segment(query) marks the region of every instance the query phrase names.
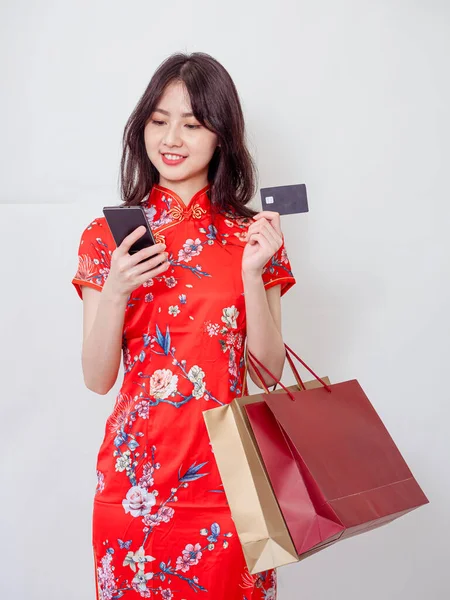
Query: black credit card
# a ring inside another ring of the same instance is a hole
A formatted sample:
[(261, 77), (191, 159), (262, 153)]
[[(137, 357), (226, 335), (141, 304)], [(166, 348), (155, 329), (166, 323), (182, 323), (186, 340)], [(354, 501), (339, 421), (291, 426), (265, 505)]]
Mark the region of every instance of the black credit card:
[(299, 184), (297, 185), (292, 185), (264, 188), (260, 189), (262, 205), (262, 210), (275, 211), (282, 215), (301, 213), (309, 212), (306, 188), (306, 184)]

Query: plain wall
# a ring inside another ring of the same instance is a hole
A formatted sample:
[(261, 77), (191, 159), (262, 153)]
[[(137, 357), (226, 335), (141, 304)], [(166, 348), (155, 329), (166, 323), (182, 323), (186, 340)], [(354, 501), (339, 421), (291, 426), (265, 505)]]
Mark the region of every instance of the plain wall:
[(348, 540), (297, 564), (279, 570), (280, 600), (404, 600), (442, 599), (449, 594), (450, 400), (446, 378), (449, 361), (450, 258), (448, 188), (450, 123), (449, 108), (450, 5), (445, 1), (330, 0), (194, 2), (10, 1), (0, 5), (2, 81), (0, 116), (2, 125), (0, 206), (1, 298), (1, 496), (0, 597), (18, 600), (87, 600), (95, 597), (91, 536), (91, 517), (97, 449), (121, 379), (107, 396), (97, 396), (84, 387), (80, 363), (82, 306), (70, 281), (77, 268), (77, 246), (82, 229), (108, 204), (119, 202), (117, 186), (122, 128), (158, 64), (174, 51), (206, 51), (222, 62), (236, 81), (246, 116), (250, 146), (260, 170), (260, 187), (307, 183), (311, 213), (281, 218), (297, 285), (283, 299), (284, 337), (316, 370), (335, 381), (358, 378), (432, 503), (385, 527)]

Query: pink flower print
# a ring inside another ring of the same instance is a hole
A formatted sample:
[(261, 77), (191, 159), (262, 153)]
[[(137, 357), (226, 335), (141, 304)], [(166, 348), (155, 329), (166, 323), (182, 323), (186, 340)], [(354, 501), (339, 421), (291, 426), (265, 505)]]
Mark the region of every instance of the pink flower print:
[(117, 591), (114, 576), (113, 568), (111, 564), (112, 560), (112, 554), (108, 553), (101, 559), (101, 566), (97, 568), (98, 584), (102, 600), (110, 600), (116, 595)]
[(97, 470), (97, 484), (95, 494), (99, 494), (100, 493), (104, 490), (105, 484), (104, 475), (101, 471)]
[(157, 211), (155, 205), (151, 205), (149, 206), (144, 206), (144, 210), (147, 220), (150, 225), (152, 225), (155, 216)]
[(202, 556), (201, 545), (197, 543), (195, 546), (191, 544), (186, 545), (185, 549), (182, 552), (182, 556), (177, 557), (176, 566), (176, 571), (181, 569), (184, 573), (189, 570), (190, 566), (197, 565)]
[(78, 268), (75, 278), (85, 281), (90, 281), (96, 273), (97, 269), (95, 264), (92, 259), (89, 255), (80, 255), (78, 261)]
[(212, 337), (218, 335), (219, 330), (220, 328), (219, 324), (214, 324), (210, 322), (209, 321), (206, 325), (206, 330), (209, 336)]
[(155, 496), (144, 488), (137, 486), (133, 486), (128, 490), (126, 497), (122, 502), (125, 513), (129, 513), (134, 517), (144, 516), (149, 513), (156, 502)]
[(240, 241), (245, 242), (247, 241), (247, 231), (239, 231), (234, 234)]
[(237, 368), (235, 351), (233, 347), (230, 348), (229, 359), (229, 372), (232, 376), (237, 377), (238, 373), (237, 372)]
[(172, 276), (170, 277), (165, 278), (165, 282), (168, 288), (172, 288), (176, 286), (177, 282), (176, 278)]
[(178, 256), (179, 261), (190, 262), (193, 256), (198, 256), (203, 249), (200, 238), (196, 238), (195, 241), (192, 239), (188, 239), (183, 246), (183, 249), (180, 250)]
[(162, 522), (166, 523), (169, 522), (172, 518), (175, 512), (173, 508), (165, 506), (160, 508), (155, 514), (149, 514), (144, 517), (143, 521), (145, 525), (149, 527), (152, 526), (159, 526)]
[(170, 369), (162, 369), (154, 372), (150, 379), (150, 391), (151, 395), (158, 399), (165, 399), (177, 391), (178, 376), (174, 375)]
[(186, 572), (189, 570), (190, 566), (189, 559), (184, 556), (179, 556), (176, 561), (176, 570), (181, 570), (182, 572)]
[(234, 225), (234, 224), (231, 220), (227, 219), (224, 219), (224, 223), (229, 227), (233, 227)]
[[(150, 487), (154, 485), (154, 481), (153, 477), (154, 469), (151, 463), (145, 463), (143, 467), (143, 472), (142, 476), (139, 481), (139, 487), (146, 488)], [(143, 519), (147, 518), (148, 515)]]
[(161, 596), (163, 600), (172, 600), (173, 596), (173, 595), (170, 589), (168, 588), (169, 589), (163, 590), (161, 592)]
[(243, 337), (242, 334), (238, 333), (236, 337), (236, 347), (239, 349), (241, 349), (243, 341)]
[(229, 346), (234, 346), (236, 343), (237, 335), (236, 335), (231, 332), (229, 332), (226, 337), (226, 344)]
[(285, 248), (284, 247), (281, 253), (281, 262), (286, 264), (288, 263), (288, 259), (287, 252)]
[(183, 556), (188, 557), (191, 565), (197, 565), (202, 556), (201, 546), (198, 542), (195, 546), (189, 543), (182, 552)]
[(129, 421), (132, 413), (134, 409), (132, 397), (126, 394), (123, 394), (119, 392), (114, 409), (108, 420), (109, 429), (115, 433), (119, 433), (126, 425)]
[(145, 400), (143, 400), (135, 405), (135, 409), (136, 409), (140, 418), (147, 419), (149, 418), (149, 402)]

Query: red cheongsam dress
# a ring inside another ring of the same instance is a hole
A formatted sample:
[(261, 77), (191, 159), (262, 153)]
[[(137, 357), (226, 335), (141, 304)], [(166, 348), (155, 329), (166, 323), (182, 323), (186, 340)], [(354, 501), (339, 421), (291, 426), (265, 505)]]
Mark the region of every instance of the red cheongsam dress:
[[(244, 368), (243, 353), (246, 334), (246, 319), (241, 266), (246, 231), (252, 220), (210, 210), (210, 184), (196, 193), (187, 206), (169, 189), (156, 185), (142, 203), (156, 239), (166, 244), (170, 262), (169, 271), (148, 281), (130, 294), (125, 311), (122, 343), (124, 376), (114, 407), (107, 421), (97, 460), (97, 485), (94, 498), (93, 531), (97, 600), (156, 598), (163, 600), (248, 600), (276, 598), (276, 572), (268, 571), (255, 575), (249, 574), (216, 465), (202, 414), (204, 410), (229, 403), (242, 392)], [(80, 297), (82, 284), (100, 290), (108, 277), (112, 252), (116, 246), (104, 217), (93, 220), (82, 233), (79, 249), (79, 265), (73, 283)], [(263, 275), (265, 287), (280, 285), (283, 295), (295, 282), (284, 245), (266, 265)]]

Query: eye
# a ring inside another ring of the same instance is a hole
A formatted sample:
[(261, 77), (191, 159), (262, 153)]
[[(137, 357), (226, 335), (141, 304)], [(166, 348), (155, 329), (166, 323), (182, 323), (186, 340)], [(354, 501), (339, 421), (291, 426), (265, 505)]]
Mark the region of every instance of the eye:
[(201, 125), (197, 125), (187, 124), (186, 127), (190, 129), (197, 129), (201, 127)]
[(159, 125), (163, 125), (164, 123), (163, 121), (159, 121), (152, 119), (152, 121), (150, 121), (154, 124)]

